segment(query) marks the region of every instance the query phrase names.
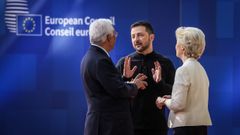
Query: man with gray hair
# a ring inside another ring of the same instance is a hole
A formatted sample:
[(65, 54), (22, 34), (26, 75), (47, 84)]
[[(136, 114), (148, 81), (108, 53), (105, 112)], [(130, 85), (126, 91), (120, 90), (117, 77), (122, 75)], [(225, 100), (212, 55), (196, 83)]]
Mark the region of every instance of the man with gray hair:
[(89, 30), (89, 34), (91, 46), (83, 58), (81, 64), (81, 75), (85, 89), (85, 93), (88, 107), (85, 123), (84, 135), (133, 135), (133, 125), (131, 117), (129, 99), (137, 95), (138, 89), (142, 90), (146, 88), (147, 84), (144, 80), (148, 77), (142, 74), (138, 74), (132, 81), (128, 82), (124, 82), (121, 75), (118, 71), (110, 58), (109, 53), (114, 47), (117, 35), (117, 33), (114, 28), (111, 21), (108, 19), (98, 19), (90, 24)]

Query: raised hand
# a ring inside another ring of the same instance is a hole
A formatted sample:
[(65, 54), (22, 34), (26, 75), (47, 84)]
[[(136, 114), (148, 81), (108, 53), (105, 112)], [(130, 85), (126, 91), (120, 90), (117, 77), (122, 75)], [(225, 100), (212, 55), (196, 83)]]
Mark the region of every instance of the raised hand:
[(131, 57), (127, 56), (128, 57), (125, 57), (124, 63), (123, 76), (127, 78), (131, 78), (136, 70), (137, 68), (137, 66), (134, 66), (131, 70)]
[(153, 67), (151, 71), (152, 71), (153, 78), (156, 83), (160, 82), (162, 78), (161, 75), (161, 66), (159, 62), (157, 61), (155, 61), (154, 64), (154, 69)]

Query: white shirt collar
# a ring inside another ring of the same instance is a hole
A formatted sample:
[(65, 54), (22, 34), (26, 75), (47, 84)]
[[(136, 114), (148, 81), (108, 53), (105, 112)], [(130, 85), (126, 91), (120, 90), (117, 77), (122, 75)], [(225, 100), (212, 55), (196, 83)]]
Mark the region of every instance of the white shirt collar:
[(94, 44), (90, 44), (97, 47), (101, 49), (110, 57), (109, 53), (102, 47), (98, 45)]

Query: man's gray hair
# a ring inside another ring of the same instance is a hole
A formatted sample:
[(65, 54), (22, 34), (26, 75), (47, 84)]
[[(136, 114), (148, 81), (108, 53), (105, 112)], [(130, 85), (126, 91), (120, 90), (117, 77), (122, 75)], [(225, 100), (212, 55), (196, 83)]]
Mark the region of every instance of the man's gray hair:
[(112, 34), (114, 30), (113, 24), (112, 23), (110, 19), (99, 18), (101, 19), (97, 19), (90, 24), (89, 29), (89, 35), (90, 43), (93, 44), (99, 45), (106, 40), (106, 38), (108, 34)]

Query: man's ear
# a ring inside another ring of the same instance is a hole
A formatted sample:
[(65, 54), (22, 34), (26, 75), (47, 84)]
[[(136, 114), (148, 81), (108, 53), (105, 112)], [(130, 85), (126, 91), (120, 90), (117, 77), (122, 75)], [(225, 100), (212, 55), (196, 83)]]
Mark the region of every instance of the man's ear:
[(111, 34), (108, 34), (106, 38), (109, 42), (111, 39)]
[(154, 34), (150, 34), (150, 39), (153, 41), (155, 39), (155, 35)]

